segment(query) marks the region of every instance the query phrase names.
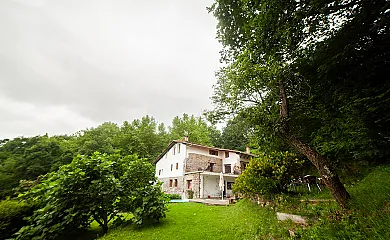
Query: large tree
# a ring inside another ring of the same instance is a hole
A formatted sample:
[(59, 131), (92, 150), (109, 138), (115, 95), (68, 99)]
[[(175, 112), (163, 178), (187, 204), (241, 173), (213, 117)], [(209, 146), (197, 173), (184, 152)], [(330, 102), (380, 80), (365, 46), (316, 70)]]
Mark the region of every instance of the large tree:
[(200, 117), (196, 117), (193, 115), (183, 114), (182, 117), (177, 116), (172, 120), (172, 124), (169, 128), (169, 136), (171, 140), (182, 140), (186, 136), (188, 137), (190, 142), (207, 145), (212, 145), (212, 140), (211, 136), (216, 134), (215, 128), (207, 124), (205, 120)]
[(13, 194), (13, 188), (18, 186), (20, 180), (35, 180), (36, 178), (49, 172), (57, 170), (59, 166), (70, 163), (75, 155), (76, 150), (72, 143), (73, 142), (71, 138), (67, 136), (57, 136), (49, 137), (46, 135), (43, 136), (27, 137), (18, 137), (11, 140), (3, 140), (0, 146), (0, 199)]
[[(314, 164), (338, 203), (344, 207), (350, 196), (340, 181), (329, 160), (309, 144), (311, 134), (317, 131), (316, 126), (330, 125), (327, 119), (312, 118), (315, 112), (321, 112), (320, 117), (337, 115), (337, 111), (330, 114), (334, 108), (347, 109), (359, 116), (360, 108), (349, 104), (352, 99), (374, 105), (375, 112), (386, 109), (386, 105), (374, 100), (382, 97), (382, 102), (389, 100), (389, 93), (378, 88), (378, 80), (373, 75), (381, 79), (388, 88), (389, 84), (388, 59), (389, 3), (385, 1), (344, 1), (334, 0), (290, 1), (268, 0), (249, 1), (229, 0), (217, 0), (210, 9), (219, 21), (218, 28), (218, 37), (223, 44), (222, 58), (228, 64), (220, 70), (214, 96), (214, 100), (220, 113), (230, 113), (245, 110), (253, 113), (268, 130), (275, 131), (291, 146), (304, 155)], [(381, 121), (382, 129), (378, 138), (389, 136), (383, 124), (389, 120), (389, 113)], [(373, 118), (368, 117), (365, 119), (359, 118), (363, 125), (370, 121), (375, 122)], [(365, 87), (369, 89), (363, 96), (357, 92)], [(374, 73), (366, 68), (375, 67), (381, 74)], [(351, 72), (360, 77), (354, 79), (348, 77)], [(369, 57), (367, 61), (359, 57), (359, 53)], [(370, 50), (375, 50), (376, 54), (369, 54)], [(338, 88), (329, 88), (336, 83)], [(317, 109), (310, 111), (314, 104)], [(358, 125), (358, 130), (363, 129)], [(382, 48), (383, 52), (377, 51)], [(365, 99), (369, 97), (372, 101)]]
[(120, 128), (120, 133), (116, 136), (116, 140), (118, 147), (124, 155), (131, 154), (136, 154), (141, 157), (149, 159), (151, 161), (160, 154), (163, 149), (168, 145), (169, 141), (167, 133), (164, 124), (162, 123), (159, 124), (153, 117), (145, 116), (140, 119), (135, 119), (130, 123), (126, 121), (123, 124)]

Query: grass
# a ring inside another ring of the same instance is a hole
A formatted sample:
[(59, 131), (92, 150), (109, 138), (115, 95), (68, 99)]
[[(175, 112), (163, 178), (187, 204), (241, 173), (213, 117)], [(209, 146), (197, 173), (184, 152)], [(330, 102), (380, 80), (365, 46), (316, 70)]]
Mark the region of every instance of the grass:
[[(261, 207), (247, 200), (242, 200), (235, 205), (225, 206), (209, 206), (196, 203), (170, 203), (166, 218), (157, 223), (153, 222), (147, 223), (141, 228), (131, 225), (121, 228), (111, 229), (107, 235), (98, 239), (104, 240), (129, 239), (141, 239), (146, 240), (151, 239), (168, 240), (182, 239), (291, 239), (288, 233), (288, 229), (296, 228), (296, 239), (390, 239), (390, 166), (380, 166), (375, 169), (363, 179), (357, 183), (347, 188), (352, 197), (348, 209), (343, 210), (333, 201), (313, 203), (304, 202), (300, 200), (319, 199), (332, 199), (329, 191), (283, 195), (279, 195), (273, 208), (267, 207)], [(277, 222), (275, 211), (279, 211), (306, 216), (310, 221), (309, 226), (303, 228), (290, 222)], [(94, 239), (101, 231), (99, 226), (93, 225), (91, 231), (70, 239)]]
[(288, 230), (280, 227), (276, 218), (275, 212), (268, 208), (262, 208), (246, 200), (243, 200), (236, 204), (229, 206), (209, 206), (197, 203), (182, 203), (170, 204), (166, 219), (161, 220), (159, 224), (148, 224), (142, 228), (138, 228), (132, 225), (121, 228), (111, 230), (102, 240), (106, 240), (119, 239), (123, 240), (130, 239), (141, 239), (145, 240), (152, 239), (167, 239), (171, 240), (176, 239), (247, 239), (266, 239), (288, 237)]
[(315, 205), (311, 205), (303, 203), (297, 203), (294, 207), (313, 219), (315, 221), (308, 229), (299, 229), (297, 238), (304, 239), (381, 239), (386, 240), (390, 238), (390, 166), (380, 166), (375, 169), (357, 184), (347, 188), (351, 195), (351, 199), (348, 208), (343, 210), (339, 209), (335, 203), (323, 203)]

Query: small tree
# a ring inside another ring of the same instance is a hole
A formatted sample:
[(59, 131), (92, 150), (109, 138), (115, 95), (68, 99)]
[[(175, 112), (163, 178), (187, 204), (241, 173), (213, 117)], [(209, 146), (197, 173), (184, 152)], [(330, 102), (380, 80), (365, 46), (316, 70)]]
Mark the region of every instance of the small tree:
[(143, 218), (159, 219), (165, 217), (166, 201), (160, 187), (156, 182), (152, 165), (134, 155), (122, 158), (119, 154), (108, 155), (95, 152), (91, 157), (78, 156), (68, 165), (63, 166), (56, 172), (49, 175), (38, 185), (26, 193), (23, 197), (39, 203), (41, 207), (33, 215), (29, 220), (30, 225), (23, 227), (18, 233), (17, 239), (54, 239), (65, 231), (72, 231), (89, 226), (90, 222), (94, 220), (102, 227), (104, 234), (108, 232), (108, 223), (113, 220), (121, 220), (123, 212), (132, 212), (137, 224), (141, 224)]
[(275, 193), (282, 191), (292, 178), (295, 175), (299, 172), (303, 165), (304, 161), (297, 158), (295, 154), (287, 152), (275, 152), (268, 155), (264, 155), (254, 159), (251, 161), (245, 170), (237, 179), (233, 187), (234, 191), (251, 197), (258, 195), (268, 197)]

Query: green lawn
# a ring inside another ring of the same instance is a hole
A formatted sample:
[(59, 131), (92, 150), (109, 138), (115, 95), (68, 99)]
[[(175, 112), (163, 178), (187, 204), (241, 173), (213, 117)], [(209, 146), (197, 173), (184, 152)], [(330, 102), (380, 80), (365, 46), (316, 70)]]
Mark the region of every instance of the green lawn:
[(100, 239), (108, 240), (115, 239), (141, 239), (145, 240), (150, 239), (210, 239), (267, 239), (271, 237), (277, 237), (288, 236), (288, 230), (279, 226), (274, 212), (271, 209), (259, 207), (245, 200), (234, 205), (228, 206), (209, 206), (197, 203), (180, 203), (170, 204), (166, 219), (162, 219), (160, 223), (148, 224), (142, 228), (138, 228), (133, 225), (109, 231), (108, 235)]
[[(209, 206), (197, 203), (181, 203), (169, 204), (169, 211), (166, 219), (162, 219), (160, 223), (147, 223), (141, 228), (131, 225), (120, 228), (112, 228), (106, 236), (99, 238), (99, 240), (154, 239), (167, 239), (171, 240), (180, 239), (289, 239), (288, 229), (295, 228), (298, 239), (390, 239), (390, 166), (380, 166), (367, 175), (364, 179), (348, 189), (352, 197), (349, 208), (344, 210), (340, 209), (334, 201), (313, 204), (299, 200), (312, 199), (327, 199), (331, 198), (328, 191), (307, 194), (285, 195), (280, 195), (274, 208), (266, 207), (261, 207), (246, 200), (242, 200), (235, 205), (225, 206)], [(309, 218), (310, 222), (308, 228), (303, 228), (290, 222), (277, 222), (275, 208), (279, 211), (300, 214)], [(85, 235), (81, 235), (65, 239), (94, 239), (97, 233), (102, 233), (96, 223)]]

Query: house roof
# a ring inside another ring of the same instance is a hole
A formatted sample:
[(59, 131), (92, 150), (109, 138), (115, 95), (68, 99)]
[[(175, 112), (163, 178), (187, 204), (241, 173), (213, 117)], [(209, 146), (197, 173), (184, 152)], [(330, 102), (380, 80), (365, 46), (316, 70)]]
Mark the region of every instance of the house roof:
[(256, 155), (245, 152), (240, 151), (236, 150), (226, 149), (214, 147), (207, 146), (199, 144), (193, 143), (187, 141), (177, 140), (173, 140), (167, 147), (153, 162), (154, 164), (158, 162), (176, 143), (181, 143), (189, 146), (193, 146), (198, 147), (210, 149), (220, 151), (226, 151), (233, 152), (245, 157), (256, 157)]

